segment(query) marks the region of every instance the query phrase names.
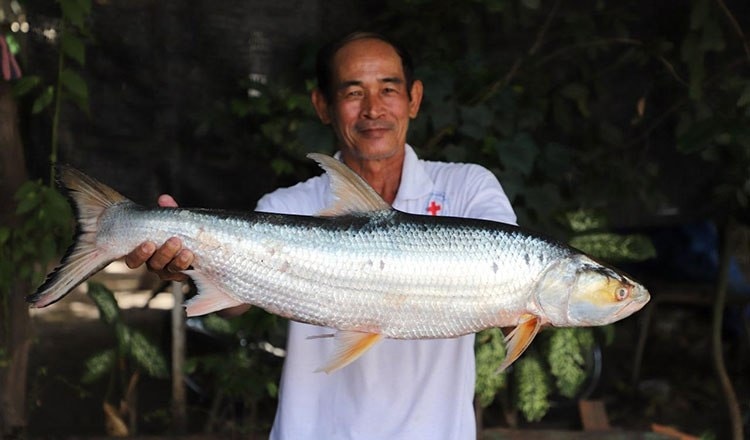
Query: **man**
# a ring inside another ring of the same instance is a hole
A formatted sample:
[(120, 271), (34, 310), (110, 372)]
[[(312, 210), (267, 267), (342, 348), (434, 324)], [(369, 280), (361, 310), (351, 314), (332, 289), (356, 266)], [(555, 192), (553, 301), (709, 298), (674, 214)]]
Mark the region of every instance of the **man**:
[[(410, 341), (385, 339), (350, 365), (329, 375), (314, 372), (327, 358), (332, 349), (332, 340), (309, 337), (328, 333), (332, 330), (291, 321), (287, 344), (287, 354), (282, 375), (278, 408), (271, 436), (275, 439), (472, 439), (476, 437), (473, 403), (475, 373), (474, 368), (473, 335), (452, 339)], [(318, 88), (312, 92), (312, 102), (321, 122), (332, 126), (340, 150), (337, 157), (365, 179), (394, 208), (410, 213), (480, 218), (515, 223), (515, 215), (499, 183), (489, 171), (476, 165), (420, 161), (406, 140), (409, 121), (418, 115), (424, 85), (415, 79), (411, 58), (401, 47), (378, 34), (356, 33), (323, 47), (318, 55)], [(327, 176), (323, 175), (266, 195), (258, 202), (257, 211), (313, 215), (333, 202)], [(156, 251), (155, 243), (145, 243), (125, 259), (131, 268), (147, 261), (151, 270), (160, 271), (168, 280), (179, 276), (178, 272), (191, 264), (193, 256), (173, 237)], [(176, 206), (172, 198), (166, 197), (159, 201), (164, 206)]]

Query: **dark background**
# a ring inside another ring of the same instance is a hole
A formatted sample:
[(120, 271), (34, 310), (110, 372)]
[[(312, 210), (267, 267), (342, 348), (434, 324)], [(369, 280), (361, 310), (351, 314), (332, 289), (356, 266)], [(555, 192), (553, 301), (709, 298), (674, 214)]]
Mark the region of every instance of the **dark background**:
[[(142, 204), (153, 205), (159, 193), (172, 193), (183, 206), (250, 210), (262, 194), (320, 172), (303, 157), (306, 151), (332, 152), (331, 136), (319, 125), (307, 103), (315, 51), (327, 39), (357, 29), (379, 30), (405, 42), (415, 57), (426, 95), (420, 117), (413, 123), (409, 140), (425, 158), (479, 162), (496, 173), (519, 213), (519, 223), (566, 239), (575, 234), (559, 224), (564, 212), (591, 210), (604, 215), (607, 231), (642, 233), (653, 239), (659, 255), (646, 261), (622, 263), (627, 269), (668, 291), (703, 295), (700, 304), (668, 303), (655, 315), (646, 347), (641, 384), (630, 384), (634, 352), (644, 322), (639, 315), (619, 325), (615, 344), (606, 350), (604, 378), (594, 396), (605, 400), (613, 425), (638, 431), (649, 430), (652, 421), (676, 426), (692, 434), (727, 435), (727, 417), (710, 365), (710, 288), (716, 280), (717, 227), (731, 214), (746, 219), (750, 176), (750, 106), (740, 104), (750, 74), (747, 31), (750, 27), (750, 3), (743, 1), (628, 1), (624, 2), (444, 1), (361, 2), (321, 1), (95, 0), (89, 18), (85, 66), (69, 63), (84, 77), (89, 89), (89, 113), (65, 100), (59, 129), (60, 161), (73, 165)], [(78, 388), (81, 358), (112, 343), (102, 323), (85, 321), (72, 328), (70, 316), (65, 327), (56, 321), (38, 324), (41, 342), (33, 356), (31, 433), (46, 436), (100, 433), (99, 389)], [(748, 234), (734, 244), (739, 307), (730, 310), (723, 333), (746, 427), (748, 418), (747, 290)], [(54, 82), (59, 50), (42, 32), (60, 26), (58, 3), (31, 0), (24, 3), (33, 30), (23, 36), (20, 59), (25, 75), (37, 75)], [(32, 178), (48, 179), (52, 110), (31, 114), (35, 93), (18, 98), (27, 167)], [(544, 422), (524, 427), (580, 428), (572, 402), (561, 399)], [(169, 404), (165, 383), (144, 381), (142, 412), (150, 415)], [(130, 314), (133, 323), (145, 326), (155, 339), (166, 338), (161, 313)], [(488, 425), (505, 423), (496, 408), (488, 417)], [(164, 422), (144, 421), (141, 426), (158, 432)], [(273, 401), (262, 412), (267, 419), (273, 414)], [(68, 347), (52, 337), (76, 342)], [(51, 373), (60, 359), (62, 371)]]

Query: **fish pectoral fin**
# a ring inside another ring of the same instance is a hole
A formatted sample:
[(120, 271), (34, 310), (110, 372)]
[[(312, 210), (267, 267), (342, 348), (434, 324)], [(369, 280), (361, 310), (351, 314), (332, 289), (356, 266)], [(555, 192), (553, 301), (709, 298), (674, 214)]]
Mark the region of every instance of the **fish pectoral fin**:
[(197, 289), (197, 295), (186, 302), (185, 305), (186, 313), (188, 317), (203, 315), (243, 304), (241, 301), (234, 299), (207, 277), (202, 271), (194, 270), (182, 271), (191, 278), (195, 282)]
[(514, 362), (527, 348), (533, 340), (541, 327), (541, 320), (536, 316), (529, 314), (523, 314), (518, 324), (505, 338), (506, 348), (506, 355), (498, 369), (498, 372), (502, 372)]
[(322, 372), (330, 373), (339, 369), (347, 365), (355, 360), (363, 354), (376, 343), (382, 339), (382, 335), (374, 333), (370, 333), (354, 331), (343, 330), (336, 332), (334, 337), (335, 345), (334, 351), (331, 357), (327, 363), (316, 370), (315, 372)]

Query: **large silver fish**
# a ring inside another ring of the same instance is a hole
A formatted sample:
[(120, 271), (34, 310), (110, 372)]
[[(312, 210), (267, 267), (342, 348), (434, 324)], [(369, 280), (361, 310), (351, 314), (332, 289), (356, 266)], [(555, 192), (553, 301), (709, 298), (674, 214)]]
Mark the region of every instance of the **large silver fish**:
[(205, 314), (248, 302), (286, 318), (336, 329), (334, 355), (320, 370), (330, 372), (349, 364), (382, 338), (411, 339), (456, 337), (491, 327), (516, 327), (506, 338), (508, 353), (499, 368), (505, 369), (525, 350), (542, 326), (602, 326), (629, 316), (649, 302), (647, 289), (620, 272), (596, 262), (572, 248), (514, 226), (489, 221), (413, 215), (394, 210), (355, 173), (339, 161), (325, 155), (310, 154), (328, 173), (337, 203), (316, 217), (247, 212), (241, 214), (197, 209), (143, 208), (106, 186), (71, 168), (61, 169), (60, 180), (76, 207), (78, 226), (76, 240), (60, 264), (28, 301), (35, 307), (44, 307), (58, 300), (110, 262), (121, 257), (146, 240), (160, 243), (175, 235), (197, 256), (192, 269), (185, 272), (195, 283), (199, 293), (185, 304), (189, 316)]

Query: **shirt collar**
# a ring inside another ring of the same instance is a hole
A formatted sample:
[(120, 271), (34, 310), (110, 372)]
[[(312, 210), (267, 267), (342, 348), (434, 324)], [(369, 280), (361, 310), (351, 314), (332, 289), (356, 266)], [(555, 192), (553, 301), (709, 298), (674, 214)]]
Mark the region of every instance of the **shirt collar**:
[(432, 191), (434, 184), (412, 147), (408, 143), (405, 146), (405, 156), (400, 185), (396, 198), (397, 201), (416, 199), (429, 195)]
[[(409, 144), (405, 144), (405, 156), (402, 171), (401, 182), (394, 203), (412, 199), (417, 199), (429, 195), (432, 191), (434, 184), (414, 150)], [(340, 160), (341, 152), (337, 151), (334, 156), (338, 160)]]

